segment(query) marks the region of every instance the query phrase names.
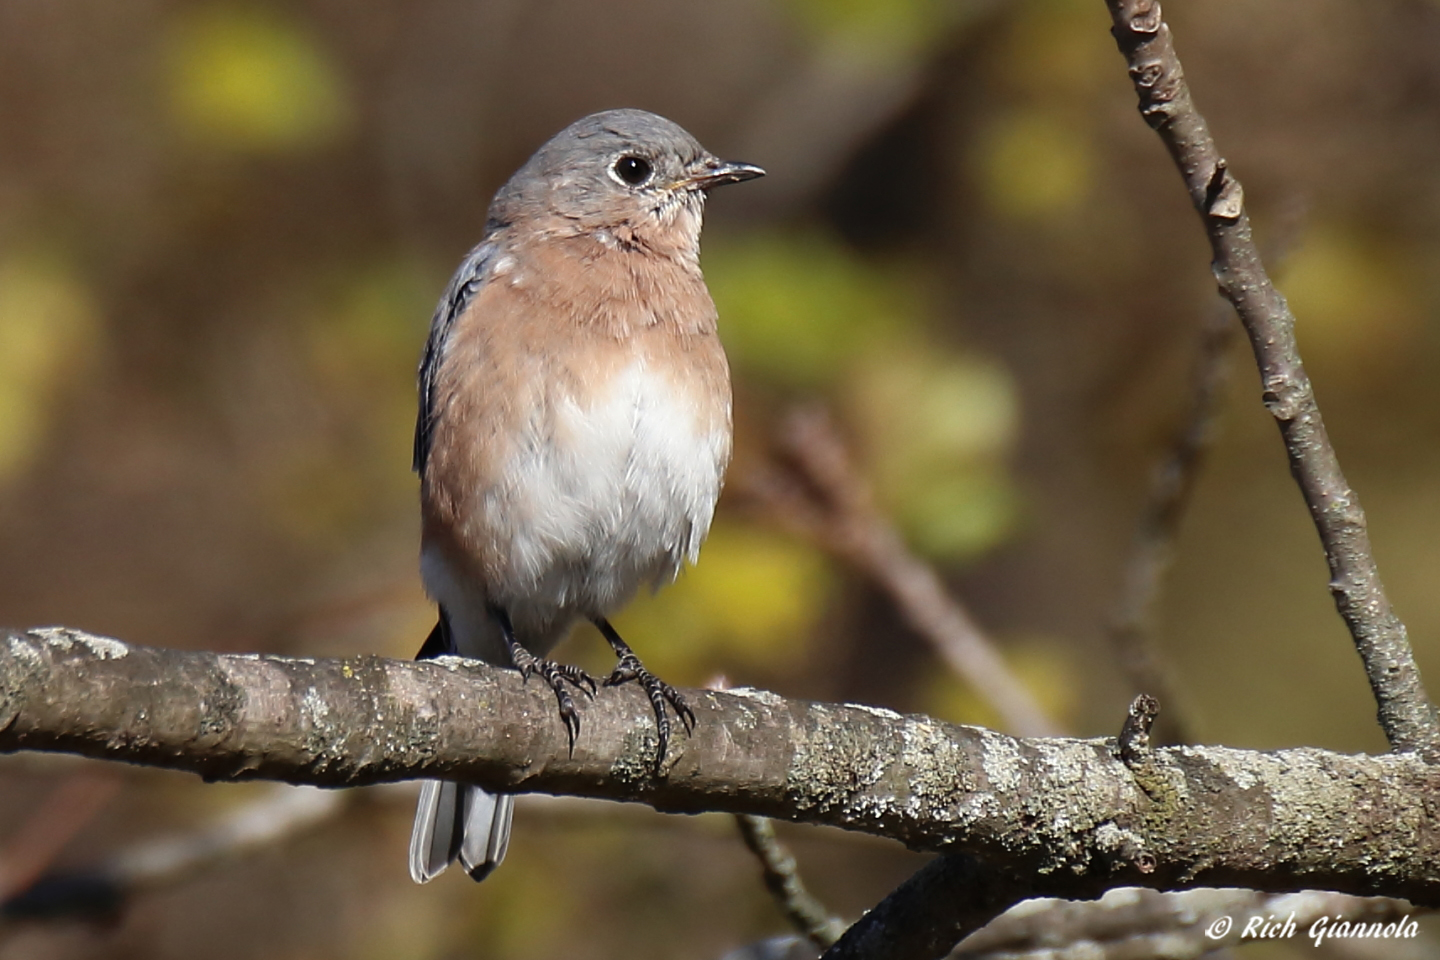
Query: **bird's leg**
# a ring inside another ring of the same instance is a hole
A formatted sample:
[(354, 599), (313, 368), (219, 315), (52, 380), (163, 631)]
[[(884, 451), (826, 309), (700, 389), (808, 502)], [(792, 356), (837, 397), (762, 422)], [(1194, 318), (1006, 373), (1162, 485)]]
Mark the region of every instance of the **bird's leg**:
[(613, 672), (604, 682), (604, 686), (613, 686), (632, 681), (638, 682), (649, 698), (656, 717), (658, 742), (657, 757), (657, 768), (664, 762), (670, 733), (670, 723), (665, 706), (668, 700), (689, 735), (693, 731), (696, 720), (693, 711), (683, 696), (673, 687), (657, 678), (644, 667), (638, 657), (607, 620), (601, 616), (593, 621), (613, 649), (619, 660)]
[(492, 606), (491, 611), (500, 626), (504, 641), (514, 664), (526, 682), (532, 674), (538, 674), (556, 695), (560, 715), (567, 731), (571, 754), (580, 730), (580, 716), (565, 685), (567, 682), (593, 698), (597, 690), (596, 681), (584, 671), (572, 665), (558, 663), (536, 656), (519, 643), (507, 612), (502, 608)]

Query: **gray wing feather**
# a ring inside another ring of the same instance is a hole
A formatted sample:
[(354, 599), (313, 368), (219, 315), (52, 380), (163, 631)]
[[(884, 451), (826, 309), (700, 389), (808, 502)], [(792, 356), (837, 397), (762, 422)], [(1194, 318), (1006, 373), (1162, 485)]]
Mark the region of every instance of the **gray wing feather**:
[(439, 371), (444, 359), (446, 344), (455, 320), (461, 316), (486, 282), (497, 251), (496, 243), (486, 240), (469, 252), (448, 284), (434, 314), (418, 373), (419, 405), (415, 435), (412, 468), (423, 476), (435, 423), (440, 414)]

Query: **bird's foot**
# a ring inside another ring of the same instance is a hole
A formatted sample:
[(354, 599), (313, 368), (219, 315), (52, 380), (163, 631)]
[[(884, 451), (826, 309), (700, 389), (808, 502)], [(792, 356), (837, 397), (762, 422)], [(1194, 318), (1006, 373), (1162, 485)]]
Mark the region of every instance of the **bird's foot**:
[(614, 670), (603, 684), (608, 687), (630, 682), (637, 682), (646, 693), (655, 715), (658, 741), (656, 760), (657, 771), (663, 766), (671, 730), (670, 721), (666, 707), (668, 702), (685, 728), (687, 735), (692, 734), (696, 721), (695, 714), (682, 694), (677, 690), (648, 671), (632, 651), (623, 652)]
[(556, 696), (560, 716), (566, 728), (571, 755), (580, 730), (580, 717), (566, 684), (571, 685), (592, 699), (598, 689), (595, 680), (588, 673), (572, 665), (559, 663), (535, 656), (518, 643), (511, 648), (511, 656), (524, 681), (537, 674), (550, 688)]

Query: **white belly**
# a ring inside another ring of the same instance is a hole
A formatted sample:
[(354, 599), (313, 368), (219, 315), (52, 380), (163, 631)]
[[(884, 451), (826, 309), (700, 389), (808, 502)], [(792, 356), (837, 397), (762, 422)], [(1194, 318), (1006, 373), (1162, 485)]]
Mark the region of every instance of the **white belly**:
[(728, 415), (719, 429), (710, 424), (688, 390), (636, 361), (585, 406), (571, 398), (551, 398), (550, 408), (534, 416), (526, 442), (519, 445), (505, 472), (506, 482), (488, 492), (480, 512), (498, 550), (494, 582), (486, 584), (491, 601), (506, 607), (522, 633), (524, 621), (541, 630), (546, 621), (606, 615), (627, 601), (642, 584), (668, 582), (687, 559), (693, 562), (711, 523), (730, 448)]

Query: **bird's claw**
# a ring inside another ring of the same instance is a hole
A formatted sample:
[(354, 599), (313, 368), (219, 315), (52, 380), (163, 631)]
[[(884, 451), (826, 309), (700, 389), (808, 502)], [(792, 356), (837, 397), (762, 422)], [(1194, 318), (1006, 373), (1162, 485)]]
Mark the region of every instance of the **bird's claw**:
[(527, 682), (531, 675), (538, 675), (549, 686), (556, 696), (559, 713), (567, 731), (569, 750), (572, 756), (580, 730), (580, 717), (566, 684), (571, 685), (593, 699), (598, 688), (594, 678), (584, 671), (572, 665), (558, 663), (535, 656), (517, 645), (512, 651), (512, 656), (523, 680)]
[(583, 692), (592, 700), (598, 692), (598, 686), (594, 678), (581, 668), (567, 664), (555, 664), (558, 672), (561, 677)]
[(656, 771), (662, 767), (667, 752), (671, 728), (666, 703), (670, 704), (688, 734), (692, 734), (696, 723), (695, 714), (682, 694), (677, 690), (648, 671), (632, 652), (621, 655), (616, 667), (603, 683), (608, 687), (630, 682), (639, 683), (649, 699), (656, 718), (657, 738)]
[(569, 755), (573, 757), (574, 749), (580, 730), (580, 717), (569, 694), (561, 687), (555, 687), (560, 715), (567, 732)]
[(573, 665), (554, 662), (540, 658), (517, 646), (512, 652), (512, 658), (524, 681), (528, 681), (531, 675), (538, 673), (553, 687), (562, 682), (567, 682), (592, 699), (599, 690), (595, 679), (582, 669)]

